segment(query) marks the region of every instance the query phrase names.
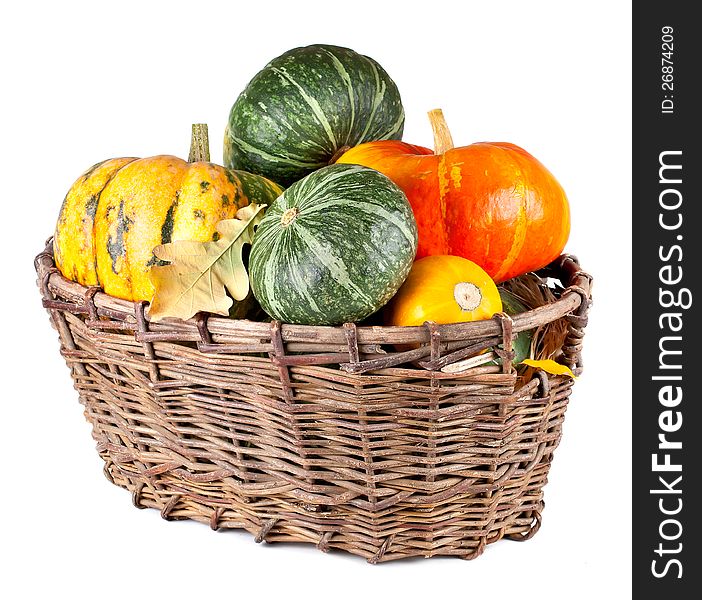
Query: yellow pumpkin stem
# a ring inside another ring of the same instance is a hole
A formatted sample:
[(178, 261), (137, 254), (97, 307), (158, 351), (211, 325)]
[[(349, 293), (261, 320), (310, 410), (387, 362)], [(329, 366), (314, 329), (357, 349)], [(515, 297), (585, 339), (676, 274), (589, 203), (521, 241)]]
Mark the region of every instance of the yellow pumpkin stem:
[(448, 126), (441, 109), (437, 108), (430, 111), (428, 113), (429, 120), (431, 125), (434, 137), (434, 150), (435, 154), (440, 155), (453, 148), (454, 148), (454, 143)]
[(210, 157), (208, 131), (207, 124), (202, 123), (192, 124), (191, 139), (191, 143), (188, 162), (210, 162)]
[(471, 282), (459, 282), (454, 287), (454, 299), (463, 311), (473, 311), (479, 306), (482, 300), (482, 294), (478, 286)]

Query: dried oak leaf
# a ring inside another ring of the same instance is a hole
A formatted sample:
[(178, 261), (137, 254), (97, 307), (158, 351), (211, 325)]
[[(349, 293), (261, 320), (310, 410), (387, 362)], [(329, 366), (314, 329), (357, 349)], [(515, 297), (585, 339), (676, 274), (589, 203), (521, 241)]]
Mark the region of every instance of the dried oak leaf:
[(155, 265), (150, 269), (150, 278), (156, 290), (148, 311), (149, 319), (155, 322), (167, 317), (175, 317), (186, 320), (201, 311), (227, 316), (234, 300), (240, 301), (245, 299), (249, 291), (249, 280), (242, 254), (244, 244), (252, 242), (254, 231), (262, 217), (265, 205), (251, 204), (239, 210), (235, 218), (220, 221), (216, 227), (219, 237), (216, 241), (199, 242), (191, 241), (177, 241), (155, 247), (153, 251), (155, 256), (169, 264)]

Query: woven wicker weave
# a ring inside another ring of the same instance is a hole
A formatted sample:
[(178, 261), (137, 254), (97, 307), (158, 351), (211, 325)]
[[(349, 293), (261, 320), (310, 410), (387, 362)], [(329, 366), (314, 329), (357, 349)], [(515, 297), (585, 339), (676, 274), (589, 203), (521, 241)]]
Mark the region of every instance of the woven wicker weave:
[[(135, 506), (157, 508), (165, 519), (193, 519), (217, 528), (239, 528), (251, 532), (257, 540), (310, 542), (322, 550), (339, 549), (363, 557), (372, 563), (416, 556), (454, 555), (469, 559), (481, 555), (486, 545), (502, 538), (526, 540), (540, 528), (544, 487), (554, 450), (558, 444), (573, 379), (536, 372), (528, 379), (518, 375), (509, 359), (452, 373), (448, 366), (491, 347), (509, 358), (513, 336), (519, 331), (560, 323), (565, 334), (559, 360), (579, 374), (583, 333), (589, 308), (591, 279), (571, 256), (563, 256), (539, 274), (560, 280), (555, 301), (509, 318), (501, 313), (492, 320), (451, 325), (396, 328), (367, 326), (315, 327), (201, 317), (190, 321), (147, 322), (144, 304), (124, 301), (67, 280), (55, 269), (49, 245), (35, 260), (43, 302), (60, 337), (61, 353), (68, 364), (109, 480), (131, 492)], [(397, 345), (420, 343), (419, 348), (399, 352)]]

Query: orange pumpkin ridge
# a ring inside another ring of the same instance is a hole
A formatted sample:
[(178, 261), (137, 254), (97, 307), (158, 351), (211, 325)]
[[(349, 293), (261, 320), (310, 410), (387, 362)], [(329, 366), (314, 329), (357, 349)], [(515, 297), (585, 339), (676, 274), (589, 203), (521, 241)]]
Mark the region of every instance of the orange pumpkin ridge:
[(570, 210), (565, 192), (553, 175), (537, 159), (520, 147), (507, 142), (482, 142), (455, 148), (440, 109), (429, 112), (435, 139), (436, 152), (400, 141), (381, 141), (362, 144), (344, 153), (337, 162), (362, 164), (380, 171), (392, 179), (407, 195), (417, 221), (419, 235), (417, 259), (430, 255), (447, 254), (462, 256), (477, 263), (498, 283), (523, 273), (541, 268), (559, 256), (566, 244), (570, 229)]

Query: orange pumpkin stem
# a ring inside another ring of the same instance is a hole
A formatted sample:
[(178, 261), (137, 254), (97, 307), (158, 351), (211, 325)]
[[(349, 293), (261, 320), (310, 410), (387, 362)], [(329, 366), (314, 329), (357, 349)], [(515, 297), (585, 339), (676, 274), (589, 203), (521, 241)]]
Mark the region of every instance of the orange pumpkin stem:
[(429, 120), (433, 131), (434, 139), (434, 152), (438, 155), (445, 153), (445, 152), (454, 148), (454, 143), (448, 126), (441, 109), (437, 108), (430, 111), (428, 113)]
[(207, 124), (202, 123), (192, 124), (191, 137), (191, 144), (189, 153), (188, 162), (210, 162), (210, 156)]

